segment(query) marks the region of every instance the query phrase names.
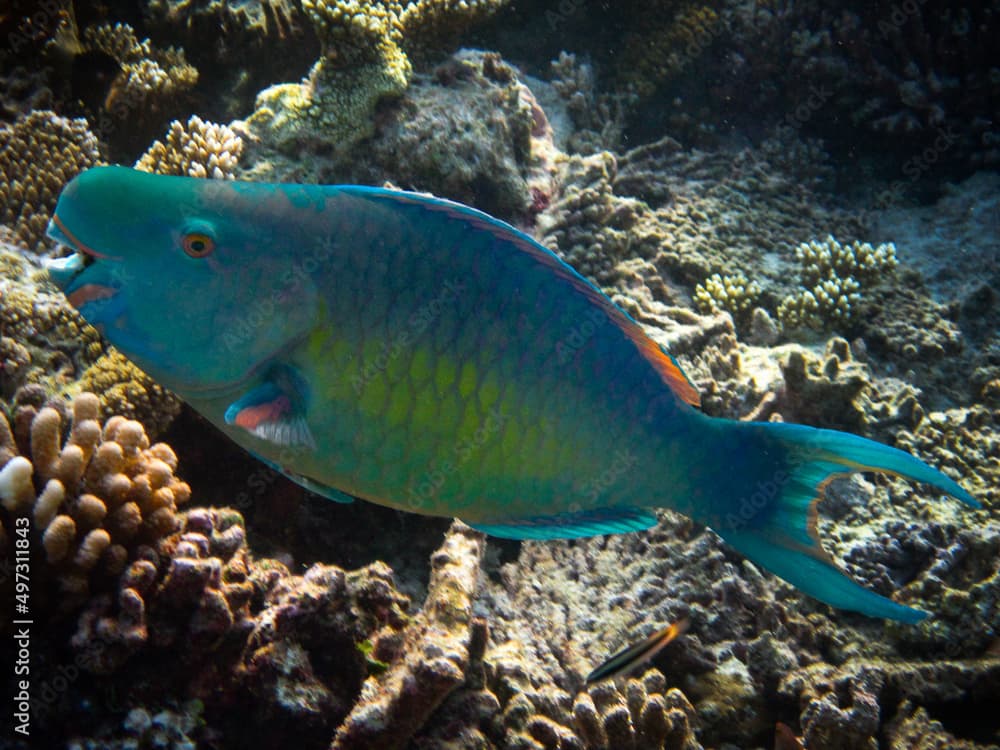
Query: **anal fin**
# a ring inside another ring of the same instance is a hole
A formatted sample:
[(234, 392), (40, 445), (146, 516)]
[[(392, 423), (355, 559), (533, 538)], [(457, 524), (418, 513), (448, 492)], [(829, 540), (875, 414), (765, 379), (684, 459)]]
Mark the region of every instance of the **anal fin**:
[(644, 530), (657, 524), (657, 519), (654, 513), (646, 508), (624, 508), (600, 509), (581, 511), (571, 511), (554, 515), (508, 520), (498, 523), (470, 523), (471, 527), (490, 535), (502, 538), (525, 540), (565, 539)]

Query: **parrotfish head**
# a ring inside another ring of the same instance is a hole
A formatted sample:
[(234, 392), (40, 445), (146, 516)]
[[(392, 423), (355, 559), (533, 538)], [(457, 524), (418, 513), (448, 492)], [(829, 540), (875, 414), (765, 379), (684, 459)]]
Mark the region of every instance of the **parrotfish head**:
[(81, 173), (64, 188), (48, 228), (49, 236), (76, 252), (68, 257), (48, 262), (49, 275), (71, 302), (116, 347), (159, 382), (186, 395), (223, 389), (243, 381), (275, 354), (296, 343), (316, 322), (317, 293), (309, 276), (288, 273), (296, 247), (293, 218), (277, 210), (278, 200), (262, 206), (247, 193), (244, 183), (155, 175), (120, 167), (97, 167)]

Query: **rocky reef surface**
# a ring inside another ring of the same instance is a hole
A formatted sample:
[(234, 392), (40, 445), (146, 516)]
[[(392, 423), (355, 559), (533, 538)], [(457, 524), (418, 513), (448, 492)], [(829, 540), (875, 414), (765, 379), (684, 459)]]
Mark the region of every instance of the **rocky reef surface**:
[[(726, 2), (711, 7), (679, 0), (619, 6), (620, 20), (578, 2), (544, 3), (529, 11), (493, 1), (196, 3), (150, 0), (139, 13), (117, 1), (95, 8), (56, 0), (34, 15), (19, 1), (0, 27), (15, 43), (0, 55), (0, 407), (0, 602), (15, 601), (18, 540), (30, 540), (32, 584), (32, 740), (2, 732), (0, 748), (396, 748), (414, 750), (637, 750), (717, 748), (997, 748), (1000, 729), (993, 707), (1000, 685), (1000, 182), (988, 125), (997, 93), (988, 41), (1000, 11), (927, 2), (882, 18), (856, 4)], [(649, 532), (566, 542), (503, 542), (464, 527), (366, 505), (339, 506), (311, 496), (235, 449), (104, 343), (43, 277), (37, 259), (57, 252), (42, 236), (59, 190), (77, 171), (107, 161), (200, 178), (383, 183), (464, 201), (517, 225), (586, 274), (680, 360), (711, 415), (840, 428), (909, 450), (969, 487), (984, 508), (974, 512), (899, 479), (865, 475), (832, 482), (819, 509), (824, 546), (857, 581), (935, 615), (917, 626), (878, 621), (822, 606), (740, 557), (710, 531), (666, 510)], [(683, 617), (690, 629), (635, 676), (585, 687), (584, 676), (611, 652)], [(844, 167), (844, 141), (875, 133), (861, 169)], [(0, 662), (15, 664), (14, 625), (0, 615)], [(612, 37), (631, 51), (610, 60), (601, 53)], [(506, 51), (457, 50), (461, 39)], [(775, 740), (778, 721), (796, 738)], [(849, 133), (823, 127), (839, 117)]]

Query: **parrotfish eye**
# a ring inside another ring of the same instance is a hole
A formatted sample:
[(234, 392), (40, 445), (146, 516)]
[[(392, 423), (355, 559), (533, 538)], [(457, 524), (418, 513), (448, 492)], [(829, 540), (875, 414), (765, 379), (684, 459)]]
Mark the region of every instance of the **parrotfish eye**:
[(191, 232), (183, 235), (182, 244), (185, 252), (190, 256), (196, 258), (202, 258), (211, 254), (215, 247), (215, 243), (214, 238), (207, 234), (202, 232)]

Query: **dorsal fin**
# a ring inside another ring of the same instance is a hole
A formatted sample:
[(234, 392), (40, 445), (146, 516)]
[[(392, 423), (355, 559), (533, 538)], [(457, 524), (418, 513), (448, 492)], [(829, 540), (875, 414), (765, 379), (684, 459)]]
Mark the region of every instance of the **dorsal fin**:
[(509, 244), (530, 255), (572, 285), (606, 314), (611, 321), (620, 328), (642, 355), (660, 375), (667, 386), (683, 401), (695, 407), (701, 406), (699, 393), (672, 356), (645, 334), (640, 325), (612, 302), (604, 293), (555, 254), (516, 228), (482, 212), (459, 203), (415, 193), (357, 186), (341, 187), (346, 192), (367, 197), (378, 197), (417, 206), (430, 211), (439, 211), (461, 220), (476, 228), (489, 232), (498, 240)]

